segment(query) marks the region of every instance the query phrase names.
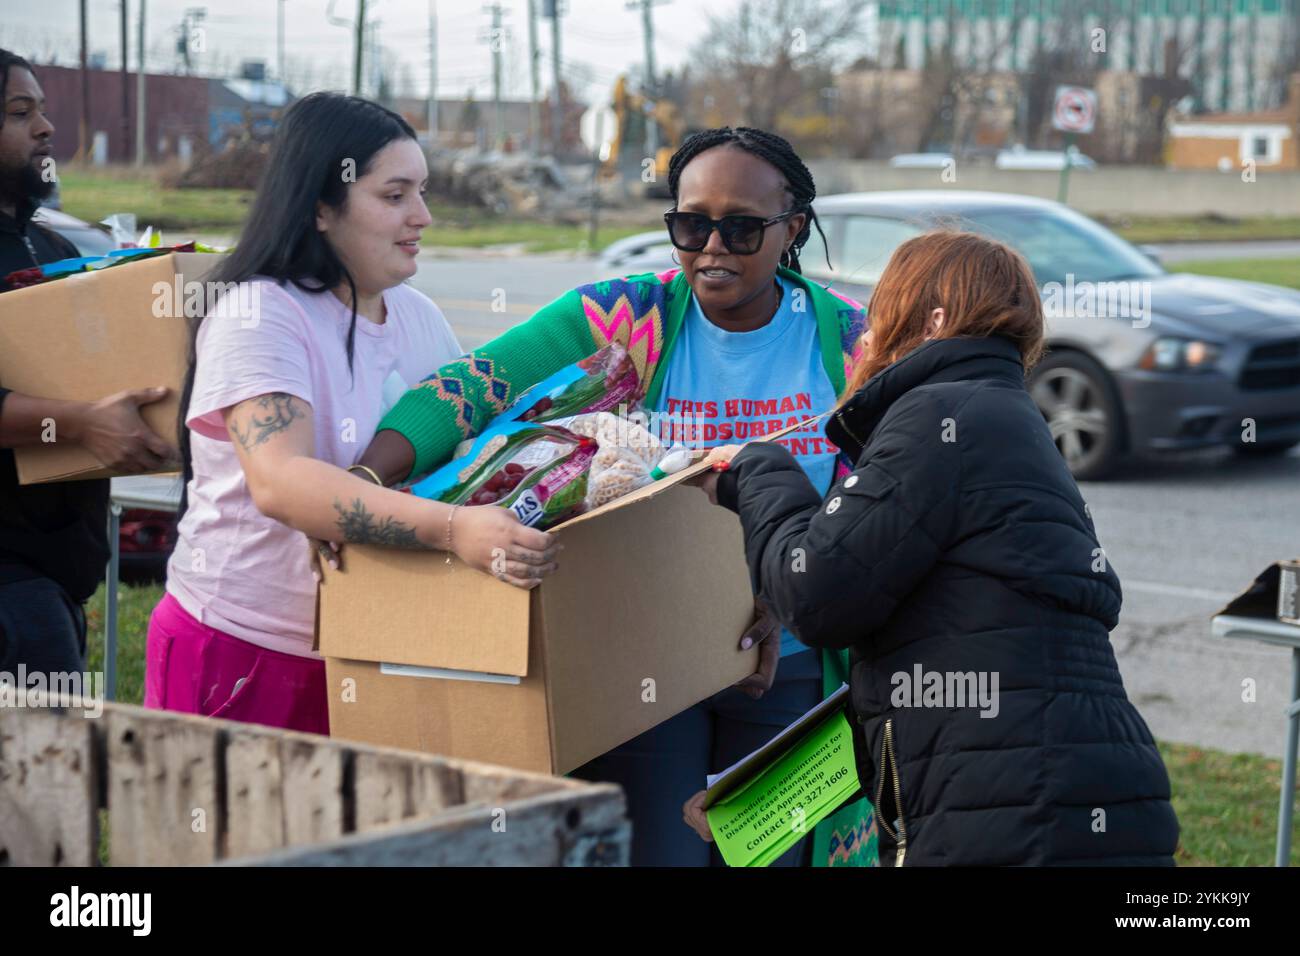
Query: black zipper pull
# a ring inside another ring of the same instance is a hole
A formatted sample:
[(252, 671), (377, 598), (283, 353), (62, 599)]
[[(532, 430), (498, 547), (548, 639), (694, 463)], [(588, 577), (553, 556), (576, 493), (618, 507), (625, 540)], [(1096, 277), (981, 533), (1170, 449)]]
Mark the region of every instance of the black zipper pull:
[(860, 450), (866, 443), (849, 427), (844, 417), (842, 408), (835, 412), (834, 418), (843, 430), (859, 445)]

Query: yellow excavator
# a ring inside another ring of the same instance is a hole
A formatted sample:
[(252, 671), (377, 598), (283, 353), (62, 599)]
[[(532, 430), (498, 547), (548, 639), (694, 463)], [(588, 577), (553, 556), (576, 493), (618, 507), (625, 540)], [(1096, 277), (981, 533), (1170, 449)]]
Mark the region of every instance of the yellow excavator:
[(638, 180), (644, 183), (644, 193), (647, 197), (664, 198), (669, 196), (667, 184), (669, 160), (687, 134), (680, 110), (676, 104), (666, 99), (656, 100), (630, 89), (626, 75), (619, 77), (614, 86), (610, 105), (617, 119), (617, 129), (607, 157), (602, 164), (602, 174), (609, 177), (620, 176), (627, 182)]

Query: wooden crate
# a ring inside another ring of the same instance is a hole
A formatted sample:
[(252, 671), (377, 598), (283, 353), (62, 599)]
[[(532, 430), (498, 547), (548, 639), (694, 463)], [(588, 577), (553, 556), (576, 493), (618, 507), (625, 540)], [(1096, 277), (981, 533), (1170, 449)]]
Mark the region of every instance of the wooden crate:
[(38, 707), (0, 707), (0, 864), (94, 866), (100, 862), (101, 812), (107, 818), (110, 865), (628, 865), (631, 831), (622, 790), (613, 785), (588, 783), (417, 753), (334, 741), (326, 737), (103, 702), (101, 716), (88, 716), (78, 700), (64, 698)]

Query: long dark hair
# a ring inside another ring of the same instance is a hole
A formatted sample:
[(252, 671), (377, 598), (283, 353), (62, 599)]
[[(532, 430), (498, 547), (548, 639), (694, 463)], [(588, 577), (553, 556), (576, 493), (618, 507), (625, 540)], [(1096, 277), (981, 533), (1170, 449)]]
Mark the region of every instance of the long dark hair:
[[(349, 184), (366, 174), (376, 154), (389, 144), (402, 138), (416, 139), (414, 130), (399, 114), (360, 97), (324, 92), (300, 98), (285, 112), (273, 142), (269, 159), (235, 249), (208, 279), (213, 283), (239, 283), (261, 275), (311, 291), (330, 290), (345, 282), (351, 293), (351, 317), (345, 346), (350, 370), (353, 357), (357, 316), (355, 281), (316, 225), (317, 203), (341, 210), (346, 202)], [(193, 320), (190, 331), (187, 369), (180, 401), (178, 436), (184, 483), (177, 521), (186, 511), (188, 484), (193, 475), (190, 435), (185, 420), (194, 385), (198, 320)]]
[(810, 172), (788, 141), (774, 133), (750, 127), (721, 127), (696, 133), (685, 140), (670, 160), (668, 178), (669, 192), (676, 203), (680, 176), (687, 164), (700, 153), (719, 146), (734, 146), (767, 161), (784, 176), (796, 211), (805, 213), (807, 217), (803, 227), (790, 245), (787, 267), (801, 274), (799, 252), (810, 236), (811, 228), (815, 225), (826, 247), (825, 237), (811, 204), (816, 195), (815, 183)]

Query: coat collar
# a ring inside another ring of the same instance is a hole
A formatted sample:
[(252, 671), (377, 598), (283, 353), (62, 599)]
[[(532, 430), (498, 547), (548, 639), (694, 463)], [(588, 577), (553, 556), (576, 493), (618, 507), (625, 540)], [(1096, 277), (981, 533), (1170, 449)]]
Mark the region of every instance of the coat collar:
[(18, 203), (15, 217), (0, 211), (0, 232), (12, 233), (21, 235), (25, 233), (28, 225), (33, 216), (39, 207), (39, 203), (33, 199), (28, 198)]
[(913, 389), (925, 384), (984, 379), (1000, 379), (1024, 385), (1024, 370), (1019, 350), (1014, 341), (1002, 336), (962, 337), (932, 340), (885, 368), (866, 383), (834, 413), (827, 427), (827, 436), (856, 460), (875, 428), (894, 402)]

